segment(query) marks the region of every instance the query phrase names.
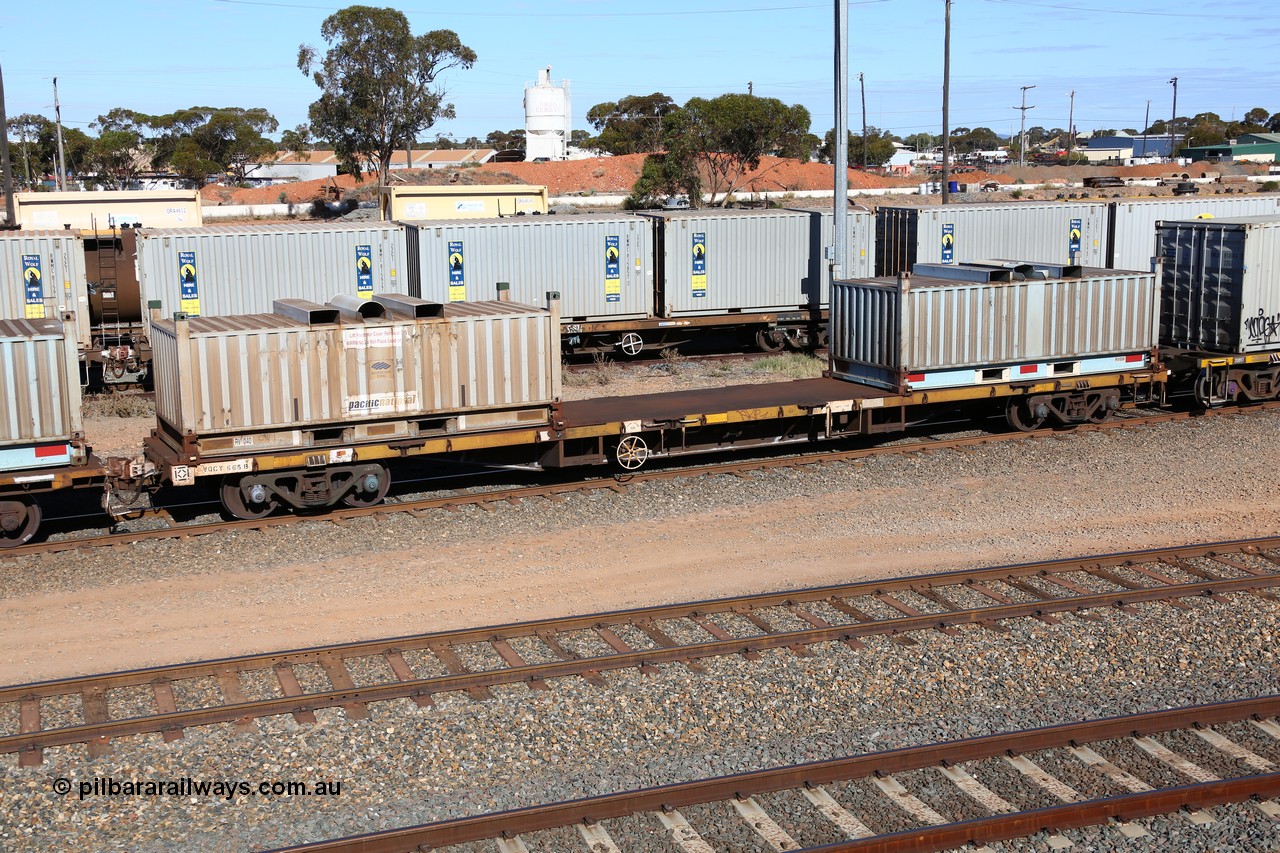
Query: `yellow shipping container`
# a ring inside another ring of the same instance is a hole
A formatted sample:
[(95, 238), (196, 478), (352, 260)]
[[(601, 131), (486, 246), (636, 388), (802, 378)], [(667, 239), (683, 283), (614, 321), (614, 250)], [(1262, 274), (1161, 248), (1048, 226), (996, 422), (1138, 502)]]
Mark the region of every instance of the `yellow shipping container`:
[(472, 218), (493, 218), (523, 214), (546, 214), (548, 210), (548, 195), (546, 186), (520, 185), (444, 185), (440, 186), (406, 186), (386, 187), (382, 189), (380, 205), (382, 218), (386, 221), (404, 221)]
[(15, 194), (15, 217), (23, 230), (79, 230), (89, 234), (138, 224), (148, 228), (197, 227), (203, 225), (199, 194), (196, 190), (145, 190), (139, 191), (67, 192), (21, 192)]

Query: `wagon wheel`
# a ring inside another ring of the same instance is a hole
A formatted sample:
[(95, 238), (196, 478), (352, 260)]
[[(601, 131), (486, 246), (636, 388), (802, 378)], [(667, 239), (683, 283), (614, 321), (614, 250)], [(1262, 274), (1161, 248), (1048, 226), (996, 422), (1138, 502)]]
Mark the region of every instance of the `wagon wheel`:
[(1110, 416), (1112, 411), (1108, 406), (1106, 397), (1100, 396), (1098, 399), (1098, 405), (1087, 418), (1088, 422), (1096, 424), (1100, 424), (1106, 421)]
[(1016, 429), (1026, 432), (1034, 431), (1042, 426), (1047, 418), (1043, 416), (1036, 416), (1032, 411), (1026, 400), (1015, 398), (1009, 400), (1006, 413), (1006, 417), (1009, 424)]
[(785, 337), (781, 335), (775, 330), (771, 330), (763, 327), (756, 332), (755, 341), (758, 348), (762, 351), (768, 353), (777, 353), (782, 351), (785, 346)]
[(346, 506), (358, 508), (374, 506), (382, 502), (388, 493), (391, 482), (389, 472), (383, 466), (376, 466), (376, 471), (368, 471), (357, 476), (352, 489), (345, 494), (342, 500)]
[(635, 332), (627, 332), (620, 338), (619, 345), (622, 352), (629, 356), (634, 356), (640, 353), (644, 347), (644, 342), (642, 336)]
[(14, 547), (27, 543), (35, 536), (42, 520), (42, 509), (32, 498), (21, 498), (16, 500), (0, 502), (0, 548)]
[(626, 435), (618, 442), (614, 454), (614, 460), (618, 467), (627, 471), (633, 471), (638, 470), (645, 465), (649, 458), (649, 448), (643, 438), (637, 435)]
[(253, 520), (263, 518), (271, 514), (280, 505), (277, 496), (264, 486), (251, 487), (251, 494), (246, 494), (241, 485), (242, 477), (226, 476), (221, 484), (220, 496), (223, 507), (232, 517), (244, 520)]

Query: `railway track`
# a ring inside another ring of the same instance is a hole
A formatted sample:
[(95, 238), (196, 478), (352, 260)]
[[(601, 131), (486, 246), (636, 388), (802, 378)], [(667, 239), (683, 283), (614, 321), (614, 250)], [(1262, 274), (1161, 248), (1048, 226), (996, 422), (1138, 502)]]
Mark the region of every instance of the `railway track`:
[[(1227, 604), (1226, 594), (1246, 592), (1275, 601), (1280, 581), (1280, 538), (1183, 547), (875, 581), (285, 651), (1, 687), (0, 702), (19, 728), (0, 737), (0, 753), (18, 753), (22, 767), (40, 765), (45, 748), (86, 743), (91, 757), (109, 752), (112, 739), (159, 731), (168, 742), (181, 738), (186, 728), (230, 722), (247, 731), (258, 718), (291, 713), (300, 724), (314, 722), (316, 710), (341, 707), (353, 720), (367, 717), (369, 703), (407, 698), (424, 707), (439, 693), (463, 693), (482, 701), (498, 685), (525, 685), (531, 690), (547, 690), (555, 678), (581, 678), (603, 686), (602, 672), (626, 670), (654, 673), (658, 665), (680, 663), (697, 671), (701, 659), (785, 650), (804, 656), (814, 644), (836, 642), (858, 649), (867, 637), (887, 636), (904, 645), (913, 645), (912, 631), (952, 632), (966, 624), (1003, 632), (1005, 620), (1032, 618), (1052, 623), (1068, 612), (1090, 620), (1092, 610), (1155, 602), (1186, 609), (1186, 598), (1209, 597)], [(360, 672), (381, 674), (357, 684), (350, 663)]]
[[(1280, 741), (1280, 696), (1267, 697), (1083, 722), (778, 768), (483, 815), (286, 848), (275, 853), (401, 853), (485, 841), (496, 842), (499, 850), (563, 850), (618, 851), (637, 823), (649, 829), (646, 840), (665, 834), (673, 849), (696, 853), (735, 849), (721, 826), (729, 823), (759, 846), (754, 849), (920, 853), (1036, 836), (1053, 851), (1073, 846), (1062, 831), (1111, 823), (1116, 841), (1147, 835), (1136, 819), (1181, 812), (1179, 819), (1193, 825), (1216, 821), (1207, 809), (1224, 804), (1248, 803), (1271, 821), (1280, 817), (1280, 767), (1219, 730), (1231, 726), (1253, 727), (1270, 742)], [(949, 782), (955, 798), (971, 800), (981, 817), (960, 820), (940, 813), (912, 790), (923, 777)], [(1110, 760), (1118, 745), (1147, 754), (1187, 781), (1183, 786), (1151, 784)], [(1027, 788), (1037, 790), (1059, 804), (1037, 808), (1009, 801), (979, 780), (1013, 771)], [(1222, 776), (1181, 753), (1189, 740), (1238, 767), (1238, 772)], [(887, 834), (872, 830), (867, 812), (899, 812), (912, 827)], [(1040, 764), (1082, 764), (1094, 788), (1050, 774)], [(539, 843), (548, 830), (563, 830), (548, 843)], [(581, 845), (566, 846), (576, 828)], [(681, 813), (697, 807), (693, 818)]]
[(1081, 424), (1070, 430), (1041, 429), (1030, 432), (986, 433), (976, 436), (923, 438), (844, 450), (825, 445), (809, 453), (794, 453), (798, 445), (789, 446), (791, 454), (779, 457), (736, 458), (727, 462), (648, 469), (615, 478), (594, 476), (578, 480), (409, 499), (390, 499), (376, 506), (353, 508), (335, 507), (321, 516), (284, 514), (249, 520), (181, 521), (164, 507), (146, 509), (135, 516), (162, 520), (165, 526), (138, 530), (120, 529), (86, 535), (72, 535), (0, 549), (0, 557), (63, 552), (95, 547), (125, 545), (151, 540), (193, 537), (238, 530), (262, 530), (307, 520), (326, 520), (338, 525), (371, 516), (405, 513), (417, 516), (430, 511), (475, 506), (490, 510), (504, 502), (515, 503), (530, 499), (561, 500), (566, 494), (608, 490), (623, 493), (629, 484), (668, 479), (724, 474), (746, 477), (754, 471), (853, 462), (874, 457), (971, 449), (977, 446), (1008, 441), (1066, 440), (1073, 435), (1102, 430), (1129, 429), (1212, 416), (1241, 416), (1280, 408), (1280, 403), (1269, 403), (1247, 409), (1222, 409), (1205, 412), (1165, 412), (1123, 415), (1099, 424)]

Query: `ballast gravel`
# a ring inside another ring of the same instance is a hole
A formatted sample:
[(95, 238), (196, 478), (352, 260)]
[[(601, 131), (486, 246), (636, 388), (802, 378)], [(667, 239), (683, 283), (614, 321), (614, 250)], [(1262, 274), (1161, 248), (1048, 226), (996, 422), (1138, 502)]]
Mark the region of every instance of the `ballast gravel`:
[[(192, 729), (170, 744), (156, 734), (116, 741), (110, 754), (91, 759), (85, 746), (48, 748), (43, 766), (21, 769), (15, 756), (0, 757), (0, 850), (177, 850), (261, 849), (560, 800), (1088, 718), (1280, 693), (1276, 652), (1280, 605), (1248, 594), (1229, 594), (1227, 603), (1197, 598), (1185, 610), (1157, 603), (1062, 617), (1058, 625), (1027, 619), (1007, 622), (1008, 634), (967, 626), (952, 634), (916, 632), (911, 646), (871, 637), (862, 649), (823, 643), (805, 657), (786, 651), (702, 661), (701, 673), (681, 665), (603, 674), (604, 688), (576, 679), (553, 680), (550, 691), (500, 687), (483, 703), (460, 693), (439, 696), (426, 708), (402, 699), (368, 706), (368, 719), (351, 720), (342, 709), (318, 711), (313, 725), (284, 716), (257, 721), (244, 734), (231, 724)], [(796, 497), (817, 498), (854, 488), (883, 493), (874, 515), (852, 519), (835, 503), (763, 535), (777, 550), (772, 589), (803, 585), (804, 554), (855, 521), (887, 536), (954, 530), (968, 565), (1010, 562), (1016, 552), (1062, 556), (1116, 550), (1144, 537), (1149, 546), (1222, 538), (1221, 512), (1234, 513), (1240, 537), (1276, 533), (1276, 517), (1246, 510), (1268, 498), (1278, 415), (1258, 414), (977, 448), (971, 452), (871, 459), (866, 463), (634, 485), (624, 494), (575, 495), (553, 505), (530, 501), (495, 514), (473, 509), (343, 527), (313, 521), (266, 533), (247, 533), (76, 554), (3, 561), (0, 592), (12, 608), (26, 595), (64, 595), (73, 609), (76, 591), (152, 578), (217, 580), (220, 564), (264, 575), (311, 552), (352, 559), (352, 574), (377, 549), (438, 548), (445, 517), (448, 537), (499, 542), (511, 551), (511, 596), (545, 556), (509, 544), (517, 537), (596, 525), (604, 513), (663, 528), (675, 555), (684, 547), (681, 518)], [(1182, 814), (1064, 832), (1076, 851), (1262, 851), (1280, 848), (1280, 825), (1256, 805), (1211, 808), (1212, 823), (1198, 825)], [(828, 793), (874, 831), (896, 831), (920, 824), (869, 779), (828, 787)], [(773, 850), (730, 805), (688, 809), (683, 816), (719, 850)], [(798, 792), (759, 798), (766, 813), (799, 845), (829, 843), (840, 838)], [(934, 768), (898, 778), (923, 804), (950, 820), (984, 812)], [(1058, 802), (999, 759), (963, 768), (1000, 797), (1022, 809)], [(1066, 751), (1027, 756), (1084, 797), (1119, 792), (1122, 788)], [(1096, 752), (1151, 785), (1192, 782), (1125, 740), (1094, 745)], [(676, 850), (656, 817), (647, 815), (603, 825), (625, 851)], [(184, 783), (245, 782), (248, 792), (131, 796), (109, 794), (112, 782)], [(981, 506), (991, 525), (975, 538), (964, 511), (969, 484), (999, 472), (1009, 488)], [(1234, 765), (1192, 734), (1155, 738), (1214, 775)], [(1280, 741), (1248, 722), (1217, 730), (1250, 751), (1280, 766)], [(533, 851), (588, 850), (579, 832), (572, 829), (527, 838)], [(1080, 519), (1069, 544), (1036, 530), (1048, 515)], [(321, 795), (272, 794), (271, 785), (335, 783), (341, 790)], [(43, 705), (48, 722), (79, 720), (77, 700)], [(301, 595), (282, 577), (262, 595), (288, 605)], [(1052, 484), (1096, 473), (1096, 491), (1057, 491)], [(1043, 835), (991, 847), (1000, 851), (1049, 850)], [(351, 665), (357, 685), (386, 675), (372, 664)], [(276, 695), (274, 684), (245, 677), (247, 695)], [(602, 651), (596, 636), (566, 640), (583, 654)], [(1118, 507), (1149, 506), (1148, 529)], [(295, 667), (300, 680), (324, 686), (324, 673)], [(463, 659), (491, 663), (492, 650), (477, 645)], [(410, 665), (429, 675), (429, 657), (405, 653)], [(349, 587), (326, 591), (333, 596), (360, 594), (354, 576)], [(652, 641), (628, 631), (626, 640), (639, 648)], [(516, 647), (527, 660), (538, 660), (535, 647)], [(331, 641), (317, 619), (315, 642)], [(67, 780), (69, 794), (55, 793), (56, 780)], [(912, 597), (922, 611), (937, 606)]]

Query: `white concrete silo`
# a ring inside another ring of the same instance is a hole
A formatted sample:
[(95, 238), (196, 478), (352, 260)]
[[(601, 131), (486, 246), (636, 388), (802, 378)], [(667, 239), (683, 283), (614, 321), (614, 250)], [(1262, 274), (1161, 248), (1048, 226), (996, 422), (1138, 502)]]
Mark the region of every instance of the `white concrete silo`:
[(553, 83), (550, 78), (551, 66), (544, 69), (539, 70), (537, 83), (527, 84), (524, 90), (524, 103), (526, 119), (526, 162), (538, 159), (565, 160), (571, 133), (571, 104), (569, 80)]

